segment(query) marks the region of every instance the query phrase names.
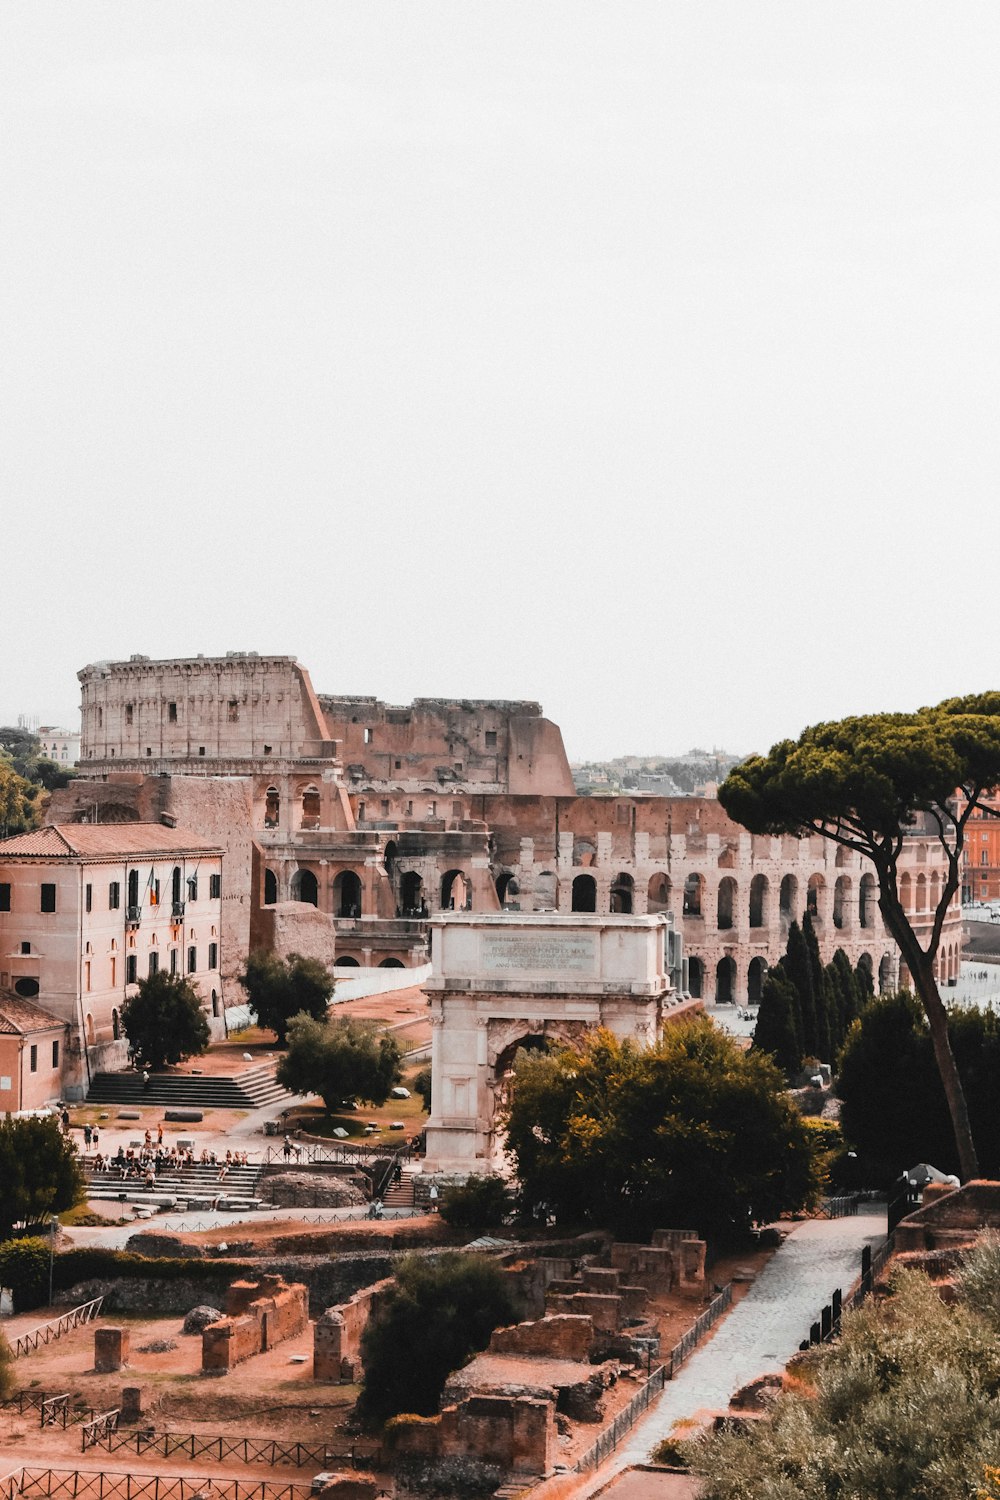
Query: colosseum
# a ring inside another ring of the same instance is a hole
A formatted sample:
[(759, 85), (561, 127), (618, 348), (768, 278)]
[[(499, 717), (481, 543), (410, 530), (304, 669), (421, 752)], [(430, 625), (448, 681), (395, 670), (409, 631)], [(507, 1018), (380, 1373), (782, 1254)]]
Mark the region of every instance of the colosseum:
[[(439, 911), (671, 914), (684, 950), (683, 986), (691, 996), (717, 1003), (754, 1003), (764, 975), (784, 950), (789, 922), (811, 912), (825, 960), (840, 946), (885, 989), (907, 978), (880, 916), (875, 879), (860, 859), (821, 839), (753, 837), (729, 820), (716, 800), (706, 797), (577, 797), (560, 731), (534, 702), (434, 698), (394, 707), (371, 697), (316, 694), (305, 669), (292, 657), (230, 652), (224, 657), (94, 663), (79, 672), (82, 689), (81, 779), (53, 799), (50, 819), (171, 818), (214, 838), (226, 848), (223, 924), (225, 971), (232, 975), (249, 946), (273, 941), (277, 918), (298, 903), (335, 934), (337, 966), (414, 966), (426, 962), (428, 919)], [(917, 927), (929, 922), (945, 872), (935, 839), (916, 830), (905, 838), (900, 889)], [(946, 924), (938, 964), (942, 983), (956, 979), (960, 963), (961, 921), (957, 900)]]

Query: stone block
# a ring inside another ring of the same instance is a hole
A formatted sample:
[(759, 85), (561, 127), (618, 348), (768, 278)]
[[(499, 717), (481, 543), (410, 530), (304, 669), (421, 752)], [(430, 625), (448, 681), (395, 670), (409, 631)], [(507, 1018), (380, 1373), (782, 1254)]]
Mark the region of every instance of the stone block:
[(142, 1387), (129, 1386), (122, 1389), (120, 1408), (121, 1420), (126, 1423), (134, 1422), (141, 1418), (144, 1410)]
[(128, 1329), (117, 1326), (104, 1326), (96, 1329), (94, 1337), (95, 1355), (94, 1369), (98, 1373), (115, 1373), (128, 1364), (130, 1343)]

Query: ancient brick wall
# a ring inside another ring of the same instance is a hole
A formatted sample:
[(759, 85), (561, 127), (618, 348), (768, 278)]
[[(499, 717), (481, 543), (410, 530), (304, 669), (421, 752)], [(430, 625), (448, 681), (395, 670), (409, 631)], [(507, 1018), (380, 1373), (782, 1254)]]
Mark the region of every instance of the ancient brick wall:
[(438, 1417), (416, 1421), (407, 1418), (389, 1424), (387, 1437), (397, 1455), (433, 1459), (470, 1457), (497, 1466), (507, 1474), (544, 1475), (551, 1471), (556, 1454), (556, 1434), (553, 1402), (527, 1397), (471, 1396), (456, 1405), (446, 1407)]
[(387, 1292), (394, 1284), (394, 1278), (387, 1278), (359, 1291), (345, 1303), (327, 1309), (314, 1325), (314, 1351), (313, 1378), (317, 1380), (352, 1383), (359, 1378), (361, 1370), (361, 1338), (370, 1319), (376, 1315)]
[(302, 1332), (308, 1323), (307, 1288), (300, 1284), (287, 1285), (278, 1278), (266, 1276), (255, 1282), (235, 1282), (229, 1287), (226, 1297), (226, 1318), (204, 1328), (202, 1339), (202, 1371), (211, 1374), (225, 1373), (239, 1363)]
[(582, 1362), (587, 1360), (594, 1335), (594, 1325), (590, 1316), (568, 1315), (549, 1315), (533, 1321), (496, 1329), (490, 1339), (489, 1353), (526, 1357), (563, 1358)]

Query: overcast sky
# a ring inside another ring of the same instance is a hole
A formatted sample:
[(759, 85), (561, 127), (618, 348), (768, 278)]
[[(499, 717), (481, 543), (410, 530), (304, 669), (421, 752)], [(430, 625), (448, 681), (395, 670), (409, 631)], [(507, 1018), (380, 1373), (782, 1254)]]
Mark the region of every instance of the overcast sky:
[(562, 728), (571, 758), (716, 745), (750, 750), (845, 712), (908, 707), (998, 683), (994, 557), (1000, 456), (1000, 8), (995, 4), (751, 3), (504, 0), (160, 3), (18, 0), (0, 5), (0, 471), (3, 501), (1, 717), (69, 721), (78, 706), (77, 668), (95, 659), (251, 650), (297, 654), (320, 691), (373, 693), (394, 703), (436, 694), (538, 698)]

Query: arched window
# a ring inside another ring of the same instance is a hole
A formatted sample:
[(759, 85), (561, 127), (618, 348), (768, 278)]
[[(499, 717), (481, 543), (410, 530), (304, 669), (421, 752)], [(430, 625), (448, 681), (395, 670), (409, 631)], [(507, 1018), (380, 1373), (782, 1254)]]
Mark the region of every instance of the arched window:
[(349, 955), (335, 957), (334, 967), (339, 968), (359, 968), (360, 964), (357, 958)]
[(400, 959), (393, 957), (388, 957), (379, 962), (378, 967), (382, 969), (402, 969), (405, 967)]
[(557, 880), (555, 872), (550, 870), (546, 870), (536, 874), (534, 881), (534, 907), (535, 911), (550, 910), (556, 910), (558, 903)]
[(316, 876), (309, 869), (298, 869), (292, 877), (291, 888), (292, 899), (318, 907), (318, 884)]
[(758, 956), (751, 960), (748, 970), (748, 986), (747, 990), (748, 1004), (755, 1006), (760, 1004), (763, 981), (767, 970), (767, 963), (763, 958)]
[(264, 823), (264, 828), (274, 828), (278, 826), (280, 815), (280, 795), (278, 789), (273, 785), (266, 788)]
[(339, 873), (333, 882), (334, 906), (334, 914), (342, 918), (356, 918), (362, 916), (362, 900), (363, 892), (362, 883), (357, 873), (348, 869)]
[(264, 905), (273, 905), (277, 903), (278, 895), (277, 877), (274, 871), (269, 869), (265, 869), (264, 880)]
[(704, 884), (704, 877), (696, 873), (690, 873), (685, 880), (683, 899), (683, 915), (690, 917), (701, 917), (703, 900)]
[(400, 884), (401, 917), (419, 918), (424, 914), (425, 906), (423, 883), (421, 876), (417, 871), (410, 870), (403, 873)]
[(441, 895), (441, 910), (472, 910), (471, 883), (462, 870), (451, 870), (446, 872), (442, 878)]
[(733, 1003), (735, 996), (736, 966), (733, 958), (727, 955), (719, 960), (716, 970), (716, 1004), (729, 1004)]
[(719, 881), (717, 907), (717, 925), (720, 930), (732, 929), (734, 923), (734, 914), (737, 896), (737, 885), (733, 877), (725, 876)]
[(596, 882), (593, 876), (581, 874), (575, 877), (573, 881), (572, 892), (572, 911), (583, 913), (596, 913)]
[(767, 908), (768, 904), (769, 883), (766, 876), (762, 874), (756, 874), (751, 881), (750, 893), (749, 924), (752, 929), (767, 926), (768, 914)]
[(519, 883), (511, 871), (501, 871), (496, 878), (495, 886), (499, 903), (502, 907), (509, 902), (513, 903), (519, 895)]
[(916, 881), (916, 912), (924, 912), (927, 908), (927, 883), (925, 875), (922, 872), (918, 874)]
[(612, 885), (610, 895), (610, 912), (617, 914), (632, 914), (634, 906), (634, 881), (630, 874), (622, 872), (616, 878)]
[(649, 878), (647, 897), (647, 909), (650, 914), (658, 914), (670, 910), (671, 886), (669, 878), (666, 874), (658, 872)]
[(782, 931), (786, 931), (791, 922), (795, 919), (798, 906), (798, 881), (794, 875), (786, 874), (782, 879), (779, 892), (779, 914)]
[(321, 816), (320, 812), (321, 806), (319, 790), (313, 785), (309, 785), (302, 791), (302, 810), (301, 829), (306, 830), (314, 830), (320, 828)]
[(904, 910), (908, 912), (912, 910), (912, 895), (911, 878), (909, 872), (904, 871), (899, 880), (899, 896), (900, 902)]
[(809, 879), (807, 890), (807, 898), (806, 909), (815, 924), (824, 920), (825, 891), (825, 881), (823, 876), (819, 874), (813, 874)]
[(859, 887), (859, 901), (858, 905), (859, 925), (863, 928), (868, 928), (874, 925), (875, 898), (875, 879), (869, 872), (861, 876)]
[(704, 965), (700, 958), (692, 956), (688, 960), (688, 992), (692, 998), (702, 998), (704, 985)]
[(851, 880), (846, 876), (838, 876), (835, 882), (834, 889), (833, 922), (835, 927), (840, 929), (850, 926)]

